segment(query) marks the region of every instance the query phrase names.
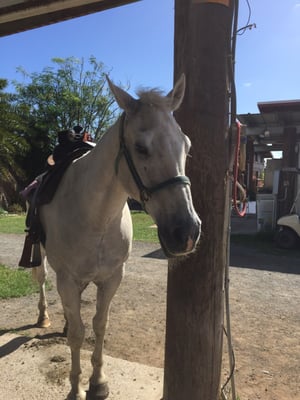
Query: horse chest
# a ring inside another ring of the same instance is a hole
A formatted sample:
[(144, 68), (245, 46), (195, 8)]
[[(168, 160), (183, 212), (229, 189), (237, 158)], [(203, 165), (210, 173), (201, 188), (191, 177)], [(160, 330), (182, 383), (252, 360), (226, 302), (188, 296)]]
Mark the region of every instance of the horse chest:
[[(128, 258), (131, 250), (131, 243), (129, 239), (119, 238), (115, 241), (111, 240), (106, 236), (91, 239), (89, 240), (83, 240), (79, 243), (67, 246), (58, 253), (52, 251), (48, 247), (48, 259), (50, 264), (57, 273), (61, 271), (67, 272), (78, 281), (87, 283), (92, 281), (97, 282), (106, 280), (116, 272), (114, 271), (121, 268)], [(51, 248), (57, 248), (55, 245)]]

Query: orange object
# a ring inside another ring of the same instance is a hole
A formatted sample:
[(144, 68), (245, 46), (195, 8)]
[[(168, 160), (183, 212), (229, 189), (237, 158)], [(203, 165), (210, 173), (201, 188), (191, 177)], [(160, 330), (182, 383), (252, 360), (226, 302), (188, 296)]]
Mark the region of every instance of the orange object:
[(92, 140), (92, 138), (90, 134), (91, 133), (85, 132), (84, 131), (83, 142), (91, 142)]

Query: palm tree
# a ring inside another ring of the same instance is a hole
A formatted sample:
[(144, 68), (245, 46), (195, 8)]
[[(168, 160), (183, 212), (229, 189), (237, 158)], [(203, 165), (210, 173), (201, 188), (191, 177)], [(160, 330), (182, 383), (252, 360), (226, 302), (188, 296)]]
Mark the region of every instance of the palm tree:
[(8, 204), (12, 197), (15, 197), (17, 184), (18, 181), (24, 178), (24, 174), (20, 165), (22, 157), (28, 148), (28, 146), (24, 138), (17, 133), (18, 129), (21, 129), (21, 121), (14, 109), (14, 95), (4, 91), (7, 86), (7, 80), (3, 79), (0, 79), (0, 206), (7, 207)]

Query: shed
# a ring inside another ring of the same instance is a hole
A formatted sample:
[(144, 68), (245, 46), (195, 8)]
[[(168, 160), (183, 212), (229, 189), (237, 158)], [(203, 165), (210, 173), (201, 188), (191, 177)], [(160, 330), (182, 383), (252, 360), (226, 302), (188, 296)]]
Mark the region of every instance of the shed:
[[(285, 100), (283, 101), (261, 102), (257, 103), (260, 113), (252, 114), (240, 114), (238, 117), (241, 123), (246, 125), (247, 147), (247, 159), (248, 163), (247, 176), (247, 182), (248, 190), (257, 193), (273, 195), (275, 200), (275, 208), (274, 216), (275, 220), (281, 216), (289, 213), (300, 187), (300, 100)], [(263, 188), (257, 188), (257, 176), (255, 173), (255, 162), (260, 161), (265, 164), (264, 173), (264, 184)], [(267, 160), (273, 158), (272, 153), (278, 151), (282, 152), (282, 160)], [(300, 198), (296, 207), (300, 210)]]

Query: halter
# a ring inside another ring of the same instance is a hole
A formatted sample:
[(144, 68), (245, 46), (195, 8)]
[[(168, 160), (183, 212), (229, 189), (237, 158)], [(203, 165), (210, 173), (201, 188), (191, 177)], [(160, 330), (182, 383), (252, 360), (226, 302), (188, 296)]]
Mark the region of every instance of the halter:
[(152, 194), (166, 188), (166, 187), (179, 184), (186, 185), (191, 185), (190, 179), (186, 176), (180, 175), (173, 177), (154, 186), (149, 188), (144, 185), (141, 178), (138, 173), (136, 169), (133, 161), (125, 142), (124, 131), (124, 126), (126, 114), (125, 115), (125, 111), (121, 116), (119, 132), (120, 145), (118, 154), (115, 161), (115, 170), (117, 175), (120, 159), (124, 155), (129, 169), (134, 180), (139, 190), (140, 194), (140, 198), (142, 207), (146, 212), (145, 203), (151, 198)]

